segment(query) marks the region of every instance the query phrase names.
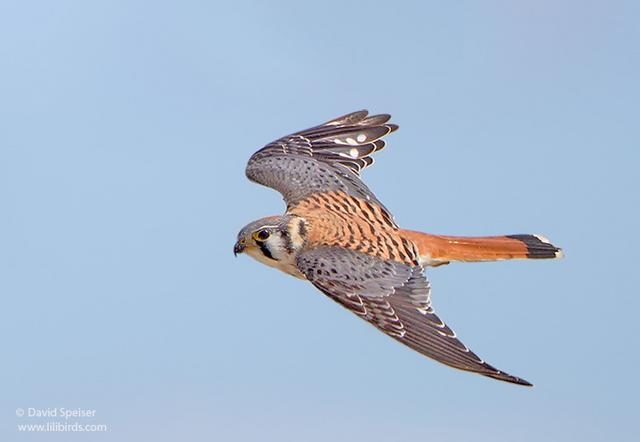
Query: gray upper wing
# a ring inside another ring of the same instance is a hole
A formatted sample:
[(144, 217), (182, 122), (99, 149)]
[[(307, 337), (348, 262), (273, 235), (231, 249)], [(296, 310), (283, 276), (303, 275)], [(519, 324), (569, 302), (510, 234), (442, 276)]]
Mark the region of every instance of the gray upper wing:
[(255, 153), (247, 163), (246, 174), (250, 180), (275, 189), (283, 195), (288, 206), (292, 205), (315, 192), (333, 191), (342, 191), (356, 197), (375, 202), (382, 206), (375, 196), (360, 179), (360, 171), (374, 163), (371, 154), (382, 149), (386, 145), (381, 138), (397, 129), (396, 125), (387, 123), (389, 115), (368, 116), (368, 112), (363, 110), (340, 117), (318, 126), (289, 135), (270, 143)]
[(420, 267), (412, 267), (398, 262), (386, 261), (358, 252), (337, 247), (321, 247), (299, 254), (297, 266), (314, 285), (331, 298), (369, 322), (383, 332), (420, 353), (452, 367), (477, 373), (497, 379), (523, 385), (532, 385), (526, 381), (499, 370), (488, 364), (471, 351), (457, 338), (455, 333), (435, 314), (431, 305), (430, 286)]

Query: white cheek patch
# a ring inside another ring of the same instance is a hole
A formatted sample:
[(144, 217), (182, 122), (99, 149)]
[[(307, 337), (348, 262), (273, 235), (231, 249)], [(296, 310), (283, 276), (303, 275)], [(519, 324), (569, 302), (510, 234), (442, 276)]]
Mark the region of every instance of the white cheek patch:
[[(270, 250), (274, 258), (279, 258), (279, 260), (268, 259), (259, 248), (255, 247), (247, 248), (246, 253), (259, 262), (270, 267), (274, 268), (300, 279), (306, 279), (304, 275), (298, 270), (295, 261), (295, 256), (286, 254), (286, 251), (280, 250), (276, 244), (269, 244)], [(283, 256), (279, 256), (280, 253)]]
[(267, 245), (271, 253), (275, 260), (282, 260), (283, 256), (286, 252), (285, 251), (285, 245), (283, 239), (279, 235), (279, 234), (274, 232), (267, 241)]
[(297, 251), (303, 246), (305, 239), (302, 235), (301, 228), (306, 230), (307, 226), (306, 221), (302, 218), (294, 218), (287, 226), (291, 243), (292, 248)]

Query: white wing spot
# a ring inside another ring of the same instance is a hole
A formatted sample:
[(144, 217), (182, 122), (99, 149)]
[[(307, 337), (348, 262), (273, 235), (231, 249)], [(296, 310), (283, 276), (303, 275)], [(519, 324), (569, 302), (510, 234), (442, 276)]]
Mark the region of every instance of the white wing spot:
[(354, 139), (349, 137), (347, 138), (346, 139), (347, 144), (352, 145), (356, 145), (359, 143)]
[(350, 151), (350, 156), (353, 158), (358, 158), (358, 153), (359, 155), (358, 149), (354, 148), (353, 147)]
[(357, 141), (361, 143), (365, 141), (367, 137), (366, 138), (366, 134), (362, 133), (357, 136)]

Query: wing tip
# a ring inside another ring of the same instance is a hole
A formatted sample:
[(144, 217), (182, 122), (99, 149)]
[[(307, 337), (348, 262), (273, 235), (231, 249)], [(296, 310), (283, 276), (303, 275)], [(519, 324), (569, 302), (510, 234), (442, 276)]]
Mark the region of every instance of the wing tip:
[(369, 127), (384, 126), (388, 128), (390, 133), (395, 131), (400, 127), (396, 124), (390, 123), (387, 122), (391, 119), (391, 115), (386, 113), (373, 115), (369, 115), (369, 111), (366, 109), (361, 109), (335, 118), (323, 124), (322, 126), (347, 126), (352, 125)]
[(322, 126), (338, 126), (356, 124), (366, 119), (369, 113), (367, 109), (361, 109), (335, 118), (321, 125)]
[(499, 372), (495, 374), (489, 374), (481, 373), (494, 379), (510, 383), (527, 387), (533, 387), (534, 385), (528, 381), (522, 378), (515, 376), (510, 375), (507, 373), (501, 371), (497, 371)]
[(487, 371), (476, 371), (480, 374), (498, 380), (522, 386), (533, 387), (533, 384), (528, 381), (524, 379), (510, 374), (498, 369), (484, 361), (482, 361), (483, 366)]

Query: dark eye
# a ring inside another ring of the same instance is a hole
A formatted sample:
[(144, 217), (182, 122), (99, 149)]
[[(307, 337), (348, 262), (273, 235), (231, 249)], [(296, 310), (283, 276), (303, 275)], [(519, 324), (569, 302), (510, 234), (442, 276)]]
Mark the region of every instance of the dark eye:
[(270, 235), (270, 233), (269, 231), (265, 229), (261, 229), (253, 234), (254, 239), (260, 241), (264, 241), (268, 239)]

